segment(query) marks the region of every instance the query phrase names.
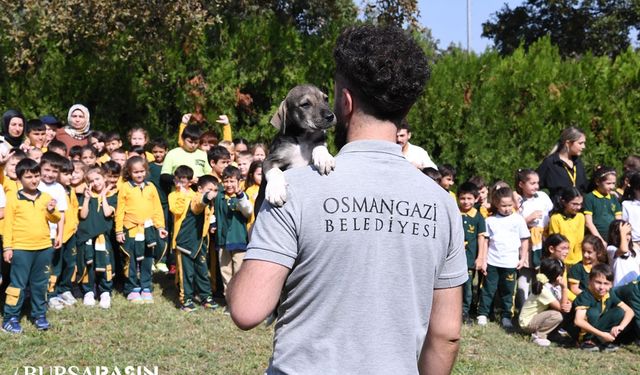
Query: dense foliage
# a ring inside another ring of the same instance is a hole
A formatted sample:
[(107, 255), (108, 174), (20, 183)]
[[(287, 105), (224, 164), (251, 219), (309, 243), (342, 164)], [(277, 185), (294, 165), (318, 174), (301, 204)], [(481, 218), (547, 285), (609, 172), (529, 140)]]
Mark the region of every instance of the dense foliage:
[[(131, 126), (144, 126), (155, 136), (165, 136), (173, 140), (182, 112), (201, 112), (201, 117), (212, 123), (223, 112), (232, 119), (235, 135), (254, 141), (268, 141), (275, 132), (267, 121), (289, 89), (299, 83), (313, 83), (332, 95), (333, 64), (332, 47), (341, 28), (359, 22), (353, 0), (241, 1), (220, 0), (214, 1), (190, 0), (143, 2), (131, 0), (72, 0), (26, 1), (0, 0), (0, 109), (19, 108), (30, 118), (50, 112), (65, 120), (67, 109), (75, 102), (85, 103), (92, 112), (93, 128), (124, 132)], [(605, 163), (619, 167), (621, 158), (638, 151), (640, 56), (632, 51), (621, 52), (615, 59), (584, 54), (579, 58), (565, 58), (548, 38), (503, 57), (491, 50), (477, 56), (453, 48), (438, 54), (428, 29), (415, 26), (416, 1), (370, 1), (365, 16), (375, 22), (391, 22), (411, 28), (434, 62), (432, 78), (426, 92), (409, 116), (414, 128), (412, 142), (424, 146), (438, 163), (448, 162), (458, 167), (462, 178), (477, 172), (490, 179), (504, 178), (511, 182), (514, 168), (537, 165), (557, 139), (561, 129), (571, 124), (586, 130), (589, 141), (585, 156), (587, 164)]]

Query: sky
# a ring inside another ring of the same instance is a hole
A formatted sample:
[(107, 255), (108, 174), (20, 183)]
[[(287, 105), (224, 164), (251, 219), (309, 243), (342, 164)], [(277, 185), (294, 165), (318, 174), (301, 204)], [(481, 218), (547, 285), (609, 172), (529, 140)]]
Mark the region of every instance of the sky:
[[(466, 29), (467, 17), (467, 0), (419, 0), (420, 20), (421, 25), (431, 28), (433, 37), (439, 41), (438, 46), (443, 49), (447, 48), (451, 43), (459, 44), (466, 49), (467, 33)], [(522, 4), (525, 0), (470, 0), (471, 4), (471, 50), (479, 53), (484, 51), (487, 46), (494, 45), (491, 39), (481, 38), (482, 30), (482, 23), (486, 21), (506, 3), (512, 8)]]

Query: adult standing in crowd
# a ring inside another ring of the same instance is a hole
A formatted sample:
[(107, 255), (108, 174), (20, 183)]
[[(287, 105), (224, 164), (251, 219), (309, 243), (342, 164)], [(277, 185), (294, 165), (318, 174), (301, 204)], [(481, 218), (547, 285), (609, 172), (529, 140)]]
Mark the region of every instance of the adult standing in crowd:
[(396, 138), (396, 143), (400, 145), (404, 156), (409, 161), (419, 169), (421, 170), (428, 167), (438, 169), (436, 165), (429, 156), (428, 152), (421, 147), (410, 143), (411, 135), (412, 135), (409, 123), (406, 119), (403, 119), (397, 131)]
[(541, 189), (544, 188), (548, 189), (552, 201), (556, 202), (563, 189), (573, 187), (578, 188), (581, 192), (585, 192), (588, 183), (585, 172), (584, 166), (580, 157), (586, 146), (586, 138), (584, 132), (576, 127), (570, 127), (563, 130), (561, 134), (560, 139), (538, 168), (537, 171), (540, 180), (539, 184)]
[(288, 201), (279, 209), (265, 202), (255, 224), (245, 260), (228, 293), (231, 316), (240, 329), (249, 329), (261, 323), (280, 302), (275, 330), (273, 355), (267, 373), (350, 374), (442, 374), (451, 370), (458, 350), (461, 326), (462, 286), (467, 277), (461, 217), (454, 200), (432, 180), (423, 174), (403, 157), (400, 146), (395, 143), (397, 128), (424, 89), (429, 73), (426, 57), (417, 43), (400, 28), (365, 25), (346, 29), (338, 39), (334, 52), (336, 63), (335, 88), (336, 144), (340, 149), (334, 172), (324, 177), (311, 167), (297, 168), (286, 171)]
[(84, 146), (89, 144), (90, 126), (90, 111), (83, 105), (79, 104), (75, 104), (68, 110), (67, 122), (66, 126), (57, 130), (56, 133), (56, 139), (67, 145), (67, 154), (72, 146)]
[(3, 115), (2, 142), (0, 145), (0, 154), (7, 155), (10, 150), (21, 145), (24, 134), (25, 126), (26, 122), (24, 116), (19, 110), (9, 109)]

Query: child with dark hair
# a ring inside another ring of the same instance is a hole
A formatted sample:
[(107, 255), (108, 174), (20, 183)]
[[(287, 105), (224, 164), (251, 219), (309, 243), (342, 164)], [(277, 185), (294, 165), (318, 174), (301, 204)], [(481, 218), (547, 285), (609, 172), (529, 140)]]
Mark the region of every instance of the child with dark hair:
[(219, 180), (222, 181), (222, 173), (227, 166), (231, 163), (231, 155), (225, 147), (221, 146), (216, 146), (211, 148), (207, 154), (208, 162), (211, 167), (211, 174)]
[(462, 217), (462, 221), (465, 237), (465, 249), (469, 279), (465, 283), (463, 287), (463, 315), (462, 319), (465, 324), (471, 324), (473, 321), (470, 316), (470, 312), (472, 307), (473, 293), (472, 289), (476, 271), (482, 269), (482, 264), (486, 262), (487, 250), (487, 244), (486, 240), (487, 234), (485, 221), (483, 217), (474, 206), (478, 196), (477, 188), (473, 183), (465, 182), (458, 188), (458, 204)]
[(213, 214), (213, 203), (218, 193), (218, 181), (213, 176), (205, 175), (198, 180), (196, 192), (191, 189), (193, 177), (193, 171), (188, 166), (180, 166), (174, 171), (175, 181), (175, 190), (169, 196), (169, 205), (174, 218), (174, 227), (173, 246), (177, 251), (176, 256), (177, 266), (176, 281), (179, 291), (180, 309), (187, 312), (197, 309), (193, 299), (197, 292), (200, 300), (205, 308), (214, 309), (218, 307), (212, 296), (207, 258), (210, 234), (210, 218)]
[(93, 167), (97, 165), (98, 161), (98, 157), (97, 152), (93, 147), (93, 146), (88, 145), (81, 147), (80, 154), (80, 161), (81, 161), (88, 167)]
[(634, 315), (630, 307), (620, 300), (615, 293), (610, 294), (614, 276), (610, 267), (605, 264), (598, 264), (592, 268), (589, 277), (589, 286), (586, 292), (580, 294), (573, 303), (575, 314), (574, 324), (581, 330), (580, 334), (581, 348), (588, 351), (602, 351), (609, 352), (619, 349), (614, 343), (618, 337), (628, 326)]
[(566, 237), (569, 241), (570, 246), (569, 253), (564, 261), (566, 266), (569, 267), (579, 262), (582, 255), (581, 244), (584, 237), (585, 219), (581, 211), (583, 200), (582, 194), (577, 188), (573, 187), (562, 190), (559, 199), (551, 213), (549, 224), (549, 234), (561, 234)]
[(96, 151), (98, 158), (98, 163), (101, 165), (109, 160), (109, 154), (107, 151), (105, 146), (106, 142), (106, 136), (104, 132), (93, 130), (90, 135), (90, 144)]
[(439, 185), (452, 195), (455, 200), (456, 196), (455, 193), (451, 191), (451, 187), (455, 184), (456, 170), (452, 165), (448, 164), (444, 164), (437, 167), (441, 175), (441, 177), (439, 181)]
[(582, 243), (582, 260), (578, 263), (572, 266), (567, 273), (569, 288), (572, 293), (577, 296), (587, 289), (588, 285), (588, 280), (589, 274), (593, 266), (601, 263), (608, 264), (608, 255), (606, 250), (600, 239), (592, 235), (586, 235)]
[(487, 260), (482, 265), (481, 269), (487, 273), (483, 281), (478, 312), (478, 325), (486, 325), (490, 308), (496, 293), (498, 291), (502, 314), (501, 325), (507, 330), (513, 329), (512, 318), (512, 311), (516, 282), (516, 271), (522, 268), (529, 256), (528, 249), (530, 233), (523, 218), (514, 212), (514, 202), (512, 190), (506, 186), (498, 189), (492, 194), (491, 205), (492, 216), (486, 219), (486, 223), (489, 241)]
[(228, 283), (239, 270), (242, 264), (248, 240), (247, 221), (253, 211), (253, 208), (247, 196), (240, 187), (241, 174), (238, 168), (233, 166), (227, 166), (222, 173), (222, 180), (223, 190), (218, 192), (214, 205), (217, 225), (216, 244), (218, 250), (220, 266), (223, 282), (225, 296)]
[(631, 224), (622, 220), (614, 220), (610, 225), (608, 232), (609, 233), (607, 251), (609, 258), (609, 263), (612, 268), (614, 276), (613, 283), (613, 287), (624, 285), (634, 280), (640, 276), (640, 255), (634, 250), (631, 235)]
[(479, 211), (485, 219), (489, 216), (490, 203), (488, 198), (489, 190), (484, 178), (478, 175), (475, 175), (469, 178), (468, 182), (472, 183), (477, 187), (479, 195), (476, 203), (474, 207), (479, 210)]
[(110, 132), (105, 134), (105, 147), (106, 153), (110, 155), (113, 151), (122, 147), (123, 143), (120, 134), (116, 132)]
[(541, 260), (540, 269), (531, 284), (531, 292), (524, 304), (520, 312), (519, 321), (520, 326), (524, 331), (532, 334), (532, 341), (539, 346), (545, 347), (551, 345), (546, 336), (556, 329), (563, 322), (563, 316), (560, 302), (554, 293), (554, 288), (567, 288), (562, 276), (564, 272), (564, 264), (554, 259), (547, 258)]
[(81, 160), (81, 155), (83, 146), (78, 145), (74, 145), (69, 149), (69, 153), (68, 157), (72, 160)]
[[(154, 184), (158, 192), (165, 217), (165, 221), (169, 235), (171, 238), (173, 226), (168, 203), (168, 195), (173, 187), (169, 184), (165, 184), (161, 176), (162, 169), (165, 157), (169, 146), (164, 138), (155, 138), (148, 143), (151, 148), (151, 153), (153, 160), (149, 162), (149, 181)], [(164, 259), (160, 259), (155, 268), (162, 273), (166, 273), (175, 274), (175, 265), (173, 259), (172, 247), (170, 246)]]
[(60, 215), (56, 208), (56, 201), (48, 194), (39, 190), (38, 186), (40, 182), (40, 165), (31, 159), (23, 159), (16, 165), (16, 174), (22, 185), (21, 189), (7, 197), (7, 204), (5, 210), (5, 219), (13, 225), (6, 225), (3, 240), (3, 257), (4, 261), (11, 264), (10, 281), (6, 291), (2, 329), (7, 332), (17, 334), (22, 333), (22, 328), (19, 319), (27, 288), (30, 288), (31, 310), (31, 317), (38, 330), (47, 330), (50, 326), (46, 316), (47, 309), (46, 296), (53, 250), (50, 237), (49, 222), (56, 223), (60, 220)]
[(203, 151), (198, 149), (199, 141), (202, 132), (200, 127), (196, 125), (187, 125), (181, 135), (183, 141), (181, 146), (171, 150), (166, 154), (161, 171), (162, 175), (167, 175), (162, 179), (173, 180), (173, 174), (176, 168), (181, 165), (189, 166), (194, 172), (194, 178), (198, 178), (203, 175), (210, 173), (211, 168), (207, 161), (207, 154)]
[[(564, 236), (560, 234), (553, 234), (546, 239), (543, 245), (543, 259), (552, 259), (564, 264), (564, 261), (568, 254), (570, 246), (568, 239)], [(571, 309), (571, 301), (575, 300), (575, 295), (569, 290), (568, 285), (567, 269), (565, 267), (562, 276), (563, 280), (561, 289), (560, 287), (554, 289), (557, 298), (560, 302), (561, 307), (561, 311), (568, 315)]]
[(56, 153), (64, 157), (68, 156), (67, 155), (67, 149), (68, 151), (66, 144), (56, 139), (53, 139), (49, 144), (47, 148), (47, 151)]
[(442, 179), (442, 175), (437, 169), (430, 167), (426, 167), (421, 170), (423, 174), (424, 174), (433, 180), (440, 184), (440, 180)]
[(594, 190), (584, 195), (584, 206), (585, 224), (588, 231), (593, 235), (597, 236), (606, 244), (609, 226), (612, 221), (621, 219), (622, 211), (620, 204), (617, 198), (610, 194), (615, 190), (616, 182), (616, 173), (615, 169), (603, 166), (599, 166), (595, 171), (593, 177)]
[(63, 230), (62, 241), (62, 246), (59, 251), (55, 251), (52, 262), (52, 274), (50, 275), (49, 290), (49, 307), (57, 310), (61, 309), (66, 305), (72, 306), (77, 302), (72, 293), (72, 284), (76, 269), (76, 239), (75, 235), (77, 230), (79, 221), (78, 217), (79, 207), (78, 199), (74, 190), (71, 186), (71, 182), (74, 169), (73, 161), (65, 158), (61, 166), (58, 180), (65, 190), (66, 196), (67, 208)]
[(51, 234), (51, 238), (54, 244), (54, 249), (60, 249), (63, 244), (63, 231), (65, 220), (65, 213), (68, 208), (66, 192), (64, 188), (58, 181), (60, 170), (67, 159), (55, 153), (49, 151), (43, 154), (40, 164), (40, 181), (38, 189), (49, 194), (56, 202), (56, 207), (60, 214), (60, 219), (54, 223), (50, 223)]
[(46, 137), (46, 127), (44, 123), (39, 119), (32, 119), (27, 122), (26, 127), (26, 136), (25, 143), (31, 148), (36, 148), (41, 150), (45, 147)]
[(255, 208), (255, 203), (258, 195), (263, 176), (262, 175), (262, 161), (253, 161), (250, 166), (247, 177), (245, 181), (245, 188), (244, 190), (248, 197), (251, 204), (254, 209), (248, 221), (247, 226), (247, 230), (250, 235), (253, 224), (255, 220), (255, 213), (259, 208)]

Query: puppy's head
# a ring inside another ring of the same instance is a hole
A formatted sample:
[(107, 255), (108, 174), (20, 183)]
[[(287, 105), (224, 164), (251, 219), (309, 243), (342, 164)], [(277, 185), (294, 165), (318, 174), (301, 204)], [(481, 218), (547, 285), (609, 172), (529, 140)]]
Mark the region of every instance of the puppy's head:
[(292, 133), (299, 133), (317, 130), (325, 130), (336, 124), (336, 118), (329, 106), (327, 95), (312, 85), (301, 85), (293, 88), (287, 95), (285, 99), (280, 105), (278, 110), (271, 120), (271, 124), (279, 130), (281, 134)]

